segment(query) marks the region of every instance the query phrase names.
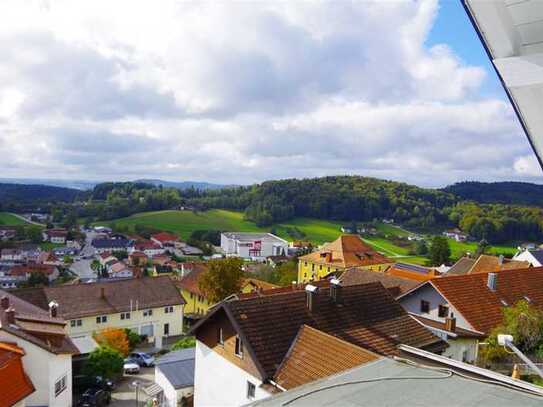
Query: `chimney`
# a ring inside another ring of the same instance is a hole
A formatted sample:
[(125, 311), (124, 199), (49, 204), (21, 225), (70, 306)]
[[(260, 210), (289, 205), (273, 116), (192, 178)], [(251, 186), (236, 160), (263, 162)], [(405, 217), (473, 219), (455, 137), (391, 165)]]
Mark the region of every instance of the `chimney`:
[(487, 287), (492, 291), (496, 291), (497, 284), (497, 280), (498, 276), (497, 273), (491, 272), (492, 273), (488, 273), (487, 280)]
[(9, 308), (9, 297), (5, 296), (1, 296), (3, 297), (0, 300), (0, 304), (1, 308), (6, 310), (7, 309)]
[(455, 332), (456, 328), (456, 319), (452, 313), (451, 316), (445, 318), (445, 329), (450, 332)]
[(305, 288), (306, 294), (306, 305), (309, 311), (312, 312), (315, 310), (315, 306), (316, 306), (315, 302), (318, 289), (319, 288), (310, 284), (307, 284)]
[(58, 304), (57, 302), (53, 300), (48, 304), (50, 315), (52, 318), (56, 318), (58, 313)]
[(340, 280), (339, 280), (335, 278), (330, 280), (330, 296), (333, 302), (339, 305), (342, 301), (342, 297), (341, 295), (342, 289)]
[(5, 312), (6, 317), (7, 319), (7, 323), (10, 324), (15, 324), (15, 310), (13, 307), (9, 307)]
[(105, 299), (105, 287), (100, 287), (100, 297), (101, 299)]
[(499, 255), (498, 262), (498, 263), (500, 266), (503, 265), (504, 260), (504, 256), (503, 255)]

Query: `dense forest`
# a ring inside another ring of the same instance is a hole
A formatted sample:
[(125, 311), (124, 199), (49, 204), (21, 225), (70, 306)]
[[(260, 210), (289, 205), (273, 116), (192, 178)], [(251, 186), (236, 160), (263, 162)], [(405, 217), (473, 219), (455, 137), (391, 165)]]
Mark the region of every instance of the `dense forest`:
[(0, 183), (0, 211), (10, 211), (19, 212), (40, 210), (46, 212), (50, 210), (51, 206), (61, 202), (73, 202), (78, 199), (82, 193), (80, 190), (69, 188), (50, 186)]
[(461, 182), (445, 187), (443, 191), (451, 193), (465, 200), (470, 200), (482, 203), (492, 203), (511, 204), (529, 206), (543, 206), (543, 185), (519, 182), (497, 182), (489, 183), (469, 181), (470, 182)]
[[(251, 186), (204, 190), (195, 188), (181, 189), (157, 186), (142, 182), (101, 183), (89, 191), (66, 190), (65, 195), (48, 192), (49, 187), (24, 194), (20, 191), (21, 200), (1, 201), (3, 209), (18, 212), (17, 203), (31, 202), (33, 197), (40, 203), (49, 202), (55, 220), (60, 221), (64, 218), (87, 218), (87, 222), (94, 220), (110, 220), (141, 212), (176, 208), (183, 206), (199, 211), (215, 208), (238, 210), (243, 211), (246, 219), (253, 221), (260, 226), (267, 226), (296, 217), (308, 217), (346, 222), (364, 222), (385, 218), (391, 218), (411, 229), (436, 232), (449, 227), (458, 227), (476, 239), (485, 239), (491, 243), (496, 243), (526, 240), (543, 240), (543, 211), (536, 197), (526, 198), (520, 190), (541, 190), (537, 185), (517, 183), (496, 183), (505, 190), (512, 184), (513, 192), (493, 191), (500, 188), (482, 187), (487, 193), (478, 194), (472, 183), (462, 183), (440, 190), (422, 188), (402, 183), (359, 176), (332, 176), (312, 179), (292, 179), (266, 182)], [(13, 207), (8, 206), (8, 202), (12, 202)]]

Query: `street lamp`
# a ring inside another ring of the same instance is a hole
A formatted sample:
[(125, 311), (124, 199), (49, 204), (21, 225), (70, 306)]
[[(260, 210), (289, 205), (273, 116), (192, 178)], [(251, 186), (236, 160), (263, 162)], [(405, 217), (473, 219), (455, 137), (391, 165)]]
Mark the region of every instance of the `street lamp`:
[(141, 385), (141, 383), (137, 380), (136, 380), (132, 382), (132, 386), (135, 388), (136, 400), (136, 407), (138, 407), (139, 403), (139, 399), (138, 401), (139, 395), (139, 388)]
[(499, 345), (505, 348), (509, 348), (518, 356), (529, 366), (543, 379), (543, 372), (527, 357), (514, 345), (513, 341), (514, 339), (512, 335), (498, 334), (497, 339)]

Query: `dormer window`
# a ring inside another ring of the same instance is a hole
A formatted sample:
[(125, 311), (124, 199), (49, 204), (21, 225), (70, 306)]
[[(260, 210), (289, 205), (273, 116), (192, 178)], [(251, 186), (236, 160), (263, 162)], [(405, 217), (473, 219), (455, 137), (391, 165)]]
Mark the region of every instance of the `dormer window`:
[(236, 336), (235, 347), (235, 353), (238, 357), (242, 358), (243, 356), (243, 344), (241, 339), (238, 334), (238, 336)]

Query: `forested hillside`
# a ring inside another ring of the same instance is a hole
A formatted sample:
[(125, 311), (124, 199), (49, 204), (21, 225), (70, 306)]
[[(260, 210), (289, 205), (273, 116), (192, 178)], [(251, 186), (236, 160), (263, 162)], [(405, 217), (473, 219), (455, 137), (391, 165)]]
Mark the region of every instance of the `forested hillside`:
[(46, 208), (53, 204), (60, 202), (72, 202), (78, 198), (82, 192), (76, 189), (51, 186), (39, 185), (9, 184), (0, 183), (0, 211), (12, 211), (21, 212), (25, 210), (34, 210), (40, 207)]
[(465, 200), (472, 200), (481, 203), (495, 203), (510, 204), (532, 206), (543, 206), (543, 185), (519, 182), (501, 182), (487, 183), (470, 181), (457, 183), (446, 187), (443, 191), (454, 194)]

